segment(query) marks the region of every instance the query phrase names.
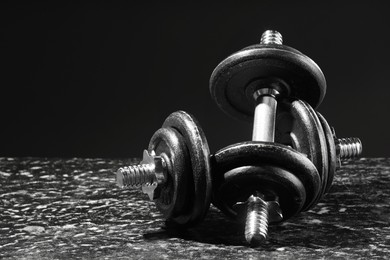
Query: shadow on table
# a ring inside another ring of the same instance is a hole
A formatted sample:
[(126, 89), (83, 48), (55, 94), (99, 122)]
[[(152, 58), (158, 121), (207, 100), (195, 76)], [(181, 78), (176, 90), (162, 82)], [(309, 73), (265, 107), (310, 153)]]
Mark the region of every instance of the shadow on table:
[[(330, 223), (305, 223), (305, 216), (298, 216), (290, 221), (277, 225), (273, 225), (269, 227), (269, 237), (265, 243), (258, 249), (272, 251), (282, 247), (303, 247), (316, 249), (337, 248), (356, 248), (368, 244), (371, 236), (365, 230), (353, 229), (338, 224)], [(186, 240), (209, 244), (219, 244), (230, 246), (247, 246), (244, 235), (244, 226), (228, 219), (216, 209), (212, 208), (203, 222), (194, 228), (183, 230), (164, 227), (162, 231), (144, 234), (145, 240), (162, 240), (172, 238), (178, 238)]]

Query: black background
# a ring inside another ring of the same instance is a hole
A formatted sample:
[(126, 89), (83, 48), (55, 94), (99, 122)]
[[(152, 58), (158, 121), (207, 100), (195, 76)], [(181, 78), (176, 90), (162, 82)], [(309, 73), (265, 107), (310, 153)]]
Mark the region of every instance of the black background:
[(294, 47), (310, 57), (321, 67), (327, 80), (328, 91), (319, 110), (335, 128), (339, 137), (358, 136), (363, 140), (365, 157), (388, 157), (390, 153), (390, 129), (388, 112), (390, 108), (389, 60), (390, 56), (390, 16), (386, 1), (368, 1), (364, 3), (317, 3), (292, 1), (288, 4), (275, 3), (271, 1), (197, 2), (148, 1), (136, 3), (108, 3), (102, 2), (62, 3), (16, 2), (1, 5), (0, 78), (1, 89), (0, 156), (97, 157), (126, 157), (141, 156), (151, 136), (172, 111), (185, 110), (195, 115), (203, 127), (213, 152), (229, 144), (251, 139), (252, 124), (237, 121), (222, 113), (212, 100), (208, 88), (208, 80), (215, 66), (223, 59), (239, 49), (258, 42), (263, 31), (274, 28), (283, 34), (285, 44)]

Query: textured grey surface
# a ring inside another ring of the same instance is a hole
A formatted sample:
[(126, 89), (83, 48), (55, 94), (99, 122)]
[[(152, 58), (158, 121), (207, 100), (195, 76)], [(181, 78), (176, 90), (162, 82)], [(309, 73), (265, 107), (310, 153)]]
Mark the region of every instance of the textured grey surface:
[(9, 259), (73, 259), (77, 258), (148, 259), (207, 259), (211, 258), (224, 259), (255, 259), (259, 258), (298, 259), (327, 258), (327, 259), (386, 258), (390, 255), (390, 159), (364, 159), (343, 163), (342, 169), (338, 171), (331, 191), (316, 207), (281, 224), (270, 228), (269, 239), (263, 246), (255, 249), (246, 247), (242, 226), (230, 221), (216, 209), (212, 207), (203, 223), (197, 227), (186, 231), (165, 230), (163, 221), (154, 206), (140, 190), (121, 190), (115, 186), (115, 178), (113, 173), (119, 166), (131, 161), (100, 159), (82, 159), (0, 158), (0, 258)]

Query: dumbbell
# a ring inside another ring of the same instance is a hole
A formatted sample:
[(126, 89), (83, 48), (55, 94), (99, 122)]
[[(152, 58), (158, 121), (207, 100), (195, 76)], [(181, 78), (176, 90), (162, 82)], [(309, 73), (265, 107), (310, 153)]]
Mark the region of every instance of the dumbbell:
[(147, 194), (162, 214), (168, 225), (178, 227), (190, 227), (202, 221), (210, 205), (211, 191), (210, 156), (209, 147), (204, 133), (196, 119), (191, 115), (183, 111), (177, 111), (168, 116), (164, 122), (161, 128), (156, 131), (149, 142), (148, 149), (144, 151), (142, 161), (137, 165), (131, 165), (119, 168), (116, 174), (116, 182), (119, 187), (128, 187), (141, 186), (143, 192)]
[(212, 203), (227, 215), (239, 220), (245, 218), (245, 238), (253, 246), (259, 245), (267, 236), (269, 223), (278, 223), (314, 206), (330, 187), (336, 167), (338, 155), (359, 155), (361, 151), (361, 142), (357, 139), (343, 139), (339, 143), (324, 118), (313, 109), (318, 107), (325, 96), (326, 84), (324, 75), (315, 62), (295, 49), (282, 44), (282, 37), (280, 33), (270, 30), (263, 33), (260, 44), (250, 46), (229, 56), (216, 67), (210, 78), (210, 92), (217, 105), (227, 114), (238, 119), (250, 120), (254, 117), (252, 141), (234, 144), (217, 151), (212, 159), (213, 171), (213, 186)]

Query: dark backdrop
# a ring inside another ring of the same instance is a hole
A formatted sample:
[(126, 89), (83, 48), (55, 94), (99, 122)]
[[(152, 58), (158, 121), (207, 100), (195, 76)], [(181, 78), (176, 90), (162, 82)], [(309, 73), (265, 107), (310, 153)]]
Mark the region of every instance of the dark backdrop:
[(101, 2), (97, 3), (23, 3), (16, 1), (12, 4), (1, 3), (0, 79), (1, 89), (0, 156), (111, 157), (127, 157), (140, 156), (151, 136), (171, 112), (182, 109), (194, 114), (203, 126), (213, 152), (231, 143), (251, 139), (252, 125), (232, 119), (221, 112), (211, 99), (208, 88), (209, 77), (215, 66), (228, 55), (244, 47), (258, 42), (261, 34), (266, 29), (277, 29), (284, 35), (284, 43), (301, 51), (318, 63), (327, 78), (328, 91), (319, 110), (336, 129), (338, 136), (359, 136), (364, 143), (364, 155), (370, 157), (390, 157), (390, 128), (388, 116), (390, 109), (389, 63), (390, 53), (390, 18), (386, 1), (381, 2), (320, 4), (306, 3), (275, 4), (271, 1), (252, 1), (185, 3), (162, 1), (119, 4)]

